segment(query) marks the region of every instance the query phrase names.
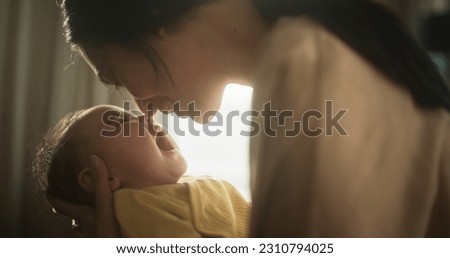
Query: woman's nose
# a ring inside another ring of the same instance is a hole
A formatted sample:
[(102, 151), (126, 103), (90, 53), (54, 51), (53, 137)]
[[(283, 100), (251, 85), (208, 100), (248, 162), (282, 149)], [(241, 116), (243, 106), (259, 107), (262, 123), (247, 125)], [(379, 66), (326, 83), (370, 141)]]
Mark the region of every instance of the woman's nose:
[(146, 100), (135, 99), (136, 103), (141, 111), (141, 112), (145, 114), (145, 116), (150, 117), (151, 117), (155, 114), (157, 110), (154, 109), (152, 102), (150, 99)]
[(158, 97), (151, 98), (150, 101), (152, 110), (155, 112), (158, 110), (162, 112), (163, 113), (168, 113), (172, 111), (173, 109), (172, 101), (170, 98), (163, 96), (156, 96)]
[(173, 108), (173, 107), (171, 99), (167, 97), (162, 96), (158, 96), (150, 99), (144, 100), (136, 100), (137, 103), (141, 111), (148, 116), (153, 116), (158, 110), (164, 113), (172, 112)]

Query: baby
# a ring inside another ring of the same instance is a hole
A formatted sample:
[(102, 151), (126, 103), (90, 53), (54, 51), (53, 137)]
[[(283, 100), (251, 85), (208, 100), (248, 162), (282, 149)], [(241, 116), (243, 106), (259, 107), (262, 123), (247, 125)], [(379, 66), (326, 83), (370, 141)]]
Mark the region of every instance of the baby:
[(249, 204), (234, 187), (225, 181), (205, 178), (182, 177), (187, 168), (186, 162), (171, 137), (158, 126), (147, 123), (143, 116), (139, 116), (114, 106), (103, 105), (66, 115), (45, 136), (37, 151), (33, 166), (34, 172), (43, 191), (56, 198), (69, 202), (94, 206), (93, 185), (92, 175), (89, 169), (89, 155), (97, 155), (103, 159), (108, 169), (110, 189), (114, 192), (115, 212), (123, 235), (134, 237), (246, 237), (248, 233)]

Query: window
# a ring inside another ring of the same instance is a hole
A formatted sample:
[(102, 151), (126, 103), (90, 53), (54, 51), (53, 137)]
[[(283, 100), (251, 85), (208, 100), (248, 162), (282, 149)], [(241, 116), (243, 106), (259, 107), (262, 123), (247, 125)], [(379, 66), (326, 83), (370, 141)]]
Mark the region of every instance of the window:
[[(242, 193), (244, 197), (250, 200), (249, 174), (249, 157), (248, 149), (250, 137), (240, 135), (242, 131), (249, 131), (250, 127), (241, 121), (241, 116), (245, 111), (250, 110), (251, 106), (252, 88), (246, 86), (231, 84), (226, 87), (221, 107), (218, 115), (212, 120), (216, 122), (219, 116), (223, 117), (223, 124), (219, 126), (205, 125), (196, 124), (190, 119), (183, 118), (181, 119), (171, 114), (166, 116), (168, 123), (169, 131), (178, 144), (188, 163), (188, 168), (187, 175), (198, 176), (210, 176), (214, 178), (226, 180), (232, 184)], [(174, 119), (178, 119), (177, 123), (178, 132), (184, 132), (185, 136), (177, 135), (174, 130)], [(215, 132), (216, 136), (212, 136), (209, 132)], [(199, 136), (195, 136), (198, 132)]]

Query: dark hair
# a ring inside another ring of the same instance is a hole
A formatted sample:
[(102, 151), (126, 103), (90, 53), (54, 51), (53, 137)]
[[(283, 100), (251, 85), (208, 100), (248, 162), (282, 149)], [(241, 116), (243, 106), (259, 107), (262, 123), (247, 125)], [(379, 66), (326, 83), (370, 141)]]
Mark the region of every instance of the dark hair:
[(450, 11), (444, 12), (446, 13), (441, 13), (433, 14), (426, 18), (423, 28), (422, 27), (423, 38), (428, 48), (434, 51), (442, 52), (446, 53), (450, 53), (450, 35), (448, 31), (450, 27)]
[[(450, 111), (450, 89), (425, 51), (413, 38), (399, 19), (393, 14), (381, 5), (369, 0), (251, 0), (266, 20), (273, 22), (282, 16), (294, 16), (305, 15), (321, 24), (351, 47), (383, 73), (396, 82), (408, 88), (417, 104), (426, 108), (444, 108)], [(106, 1), (96, 0), (63, 0), (62, 7), (65, 20), (64, 24), (67, 40), (73, 44), (88, 42), (96, 44), (117, 43), (138, 47), (157, 68), (154, 57), (158, 57), (150, 47), (142, 44), (142, 36), (156, 33), (162, 27), (175, 25), (195, 7), (212, 0), (113, 0)], [(163, 63), (157, 58), (159, 64)]]
[(194, 7), (209, 0), (110, 0), (106, 1), (102, 0), (63, 0), (61, 6), (64, 18), (64, 26), (66, 38), (71, 44), (77, 44), (86, 42), (99, 45), (110, 43), (117, 43), (127, 45), (138, 45), (144, 35), (155, 35), (161, 27), (174, 27), (182, 18), (187, 16)]
[(61, 200), (68, 202), (94, 206), (94, 199), (93, 194), (89, 193), (80, 187), (77, 178), (81, 168), (79, 151), (81, 146), (81, 142), (71, 137), (73, 126), (83, 111), (79, 111), (65, 115), (53, 128), (51, 128), (44, 136), (36, 149), (36, 151), (32, 166), (33, 174), (37, 180), (38, 190)]
[(424, 49), (415, 41), (399, 18), (380, 4), (367, 0), (252, 0), (264, 18), (272, 22), (283, 16), (293, 16), (304, 15), (309, 17), (322, 25), (342, 40), (391, 79), (408, 88), (417, 104), (426, 108), (443, 108), (450, 111), (450, 89)]
[(72, 45), (73, 50), (81, 43), (99, 47), (112, 43), (119, 44), (144, 54), (151, 63), (157, 75), (162, 71), (166, 72), (169, 80), (173, 83), (173, 79), (168, 72), (166, 65), (155, 50), (145, 42), (144, 37), (157, 34), (160, 28), (170, 29), (174, 28), (198, 6), (211, 0), (110, 0), (106, 1), (102, 0), (62, 0), (61, 6), (64, 20), (64, 28), (66, 39)]

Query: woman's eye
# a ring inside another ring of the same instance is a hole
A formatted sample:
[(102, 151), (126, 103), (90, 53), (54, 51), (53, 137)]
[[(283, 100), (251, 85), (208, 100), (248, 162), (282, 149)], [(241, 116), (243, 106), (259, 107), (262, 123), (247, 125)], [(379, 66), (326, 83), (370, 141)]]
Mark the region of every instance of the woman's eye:
[(99, 80), (103, 85), (108, 86), (112, 86), (117, 90), (124, 86), (122, 86), (116, 83), (107, 81), (101, 77), (99, 77)]
[(99, 81), (103, 84), (108, 86), (112, 85), (112, 84), (101, 77), (99, 77)]

